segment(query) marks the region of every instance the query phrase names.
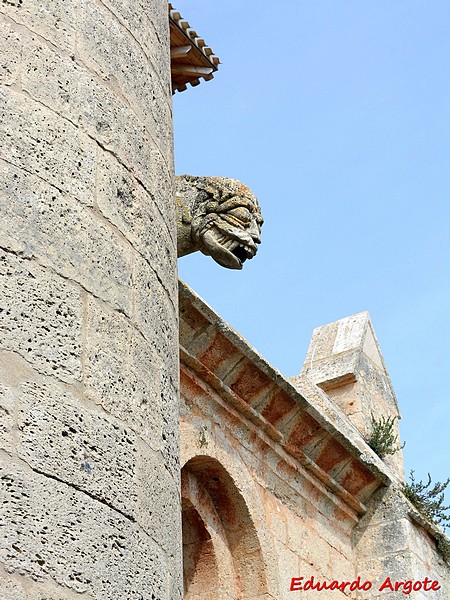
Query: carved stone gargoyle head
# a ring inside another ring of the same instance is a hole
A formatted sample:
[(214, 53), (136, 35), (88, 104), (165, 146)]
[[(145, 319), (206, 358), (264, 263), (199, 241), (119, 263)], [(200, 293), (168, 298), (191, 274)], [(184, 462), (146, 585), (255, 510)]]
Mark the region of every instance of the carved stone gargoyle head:
[(211, 256), (221, 266), (232, 269), (242, 269), (244, 262), (254, 257), (257, 251), (257, 246), (260, 242), (261, 227), (263, 223), (260, 207), (256, 198), (247, 186), (234, 179), (219, 177), (200, 177), (188, 175), (176, 176), (177, 231), (178, 257), (200, 250), (203, 254)]

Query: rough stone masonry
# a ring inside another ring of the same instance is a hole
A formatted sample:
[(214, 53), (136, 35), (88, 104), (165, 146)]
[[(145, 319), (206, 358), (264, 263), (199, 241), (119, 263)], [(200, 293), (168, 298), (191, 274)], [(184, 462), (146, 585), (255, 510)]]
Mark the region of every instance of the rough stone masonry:
[(179, 299), (181, 368), (181, 442), (184, 574), (185, 600), (315, 600), (320, 597), (326, 600), (398, 600), (406, 596), (415, 600), (448, 600), (450, 592), (450, 569), (437, 544), (443, 532), (426, 520), (400, 491), (404, 476), (401, 448), (389, 462), (381, 459), (367, 444), (367, 426), (373, 409), (390, 416), (399, 414), (390, 379), (368, 313), (364, 312), (315, 329), (301, 375), (288, 379), (278, 372), (191, 290), (181, 282)]
[[(450, 571), (436, 545), (442, 532), (424, 519), (400, 492), (404, 472), (401, 452), (383, 462), (366, 443), (371, 413), (399, 417), (396, 398), (367, 312), (316, 329), (301, 375), (289, 380), (273, 368), (183, 283), (178, 300), (176, 272), (178, 219), (178, 255), (200, 250), (225, 267), (238, 268), (256, 253), (262, 219), (255, 197), (236, 180), (183, 176), (174, 188), (168, 8), (176, 43), (177, 73), (211, 74), (212, 68), (182, 62), (191, 51), (209, 60), (203, 41), (164, 0), (2, 0), (0, 7), (0, 276), (0, 465), (1, 477), (0, 600), (181, 600), (184, 575), (184, 600), (288, 600), (316, 598), (319, 584), (322, 598), (385, 599), (448, 600)], [(179, 445), (179, 371), (181, 367), (181, 433)], [(420, 582), (410, 595), (407, 585)]]
[(126, 3), (115, 0), (4, 0), (0, 5), (0, 165), (1, 273), (0, 436), (2, 537), (0, 543), (0, 596), (1, 600), (181, 599), (181, 522), (178, 445), (178, 352), (175, 205), (173, 198), (173, 148), (167, 3), (163, 0), (138, 0)]

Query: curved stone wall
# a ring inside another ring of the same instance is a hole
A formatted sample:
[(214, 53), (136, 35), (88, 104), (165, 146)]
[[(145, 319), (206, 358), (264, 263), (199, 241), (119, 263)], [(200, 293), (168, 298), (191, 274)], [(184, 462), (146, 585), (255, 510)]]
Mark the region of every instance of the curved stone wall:
[(4, 0), (0, 5), (0, 244), (1, 302), (0, 419), (2, 511), (6, 525), (0, 544), (0, 598), (5, 599), (176, 599), (181, 597), (181, 551), (178, 443), (178, 346), (176, 292), (176, 237), (173, 192), (172, 128), (167, 3), (163, 0)]

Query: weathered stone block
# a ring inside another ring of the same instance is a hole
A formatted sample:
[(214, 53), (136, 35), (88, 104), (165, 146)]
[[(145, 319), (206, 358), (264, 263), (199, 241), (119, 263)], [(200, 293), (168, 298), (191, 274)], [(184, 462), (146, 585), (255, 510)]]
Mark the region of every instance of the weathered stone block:
[(49, 47), (44, 40), (33, 38), (24, 46), (24, 62), (26, 66), (23, 75), (23, 85), (25, 90), (37, 100), (71, 121), (84, 127), (92, 138), (96, 139), (104, 146), (110, 146), (120, 155), (121, 146), (128, 138), (128, 129), (121, 129), (128, 113), (136, 119), (123, 97), (110, 88), (107, 82), (103, 82), (85, 67), (66, 56), (58, 54), (53, 47)]
[(0, 67), (0, 83), (7, 85), (13, 84), (17, 79), (20, 72), (22, 48), (22, 43), (20, 35), (6, 22), (0, 21), (0, 56), (2, 57)]
[(41, 264), (47, 265), (65, 277), (79, 283), (90, 292), (129, 314), (131, 310), (131, 287), (132, 255), (131, 248), (107, 221), (90, 210), (82, 206), (75, 200), (63, 194), (37, 177), (31, 175), (7, 163), (1, 163), (6, 177), (0, 183), (0, 195), (6, 200), (0, 204), (0, 218), (6, 227), (2, 237), (4, 246), (27, 257), (36, 257)]
[(168, 33), (169, 23), (165, 11), (160, 9), (157, 1), (153, 0), (137, 0), (137, 2), (141, 8), (141, 10), (151, 16), (151, 22), (157, 37), (164, 50), (160, 53), (164, 56), (169, 53), (169, 37)]
[(1, 518), (5, 524), (2, 536), (0, 557), (9, 572), (15, 571), (39, 582), (50, 577), (57, 583), (77, 592), (92, 594), (96, 600), (108, 600), (119, 598), (150, 600), (167, 598), (168, 575), (170, 571), (162, 551), (142, 529), (129, 519), (83, 493), (64, 484), (16, 465), (2, 466), (1, 484), (2, 488)]
[(171, 129), (167, 126), (171, 119), (168, 88), (161, 83), (158, 76), (152, 68), (146, 56), (135, 39), (111, 12), (90, 2), (82, 2), (78, 48), (79, 56), (87, 66), (107, 80), (116, 82), (153, 139), (161, 151), (165, 160), (172, 148)]
[[(282, 588), (285, 593), (283, 600), (291, 600), (296, 596), (302, 600), (318, 600), (319, 597), (329, 600), (333, 600), (337, 597), (339, 600), (347, 598), (348, 596), (336, 591), (328, 592), (324, 590), (321, 592), (321, 596), (318, 596), (317, 590), (305, 590), (296, 593), (289, 591), (292, 574), (291, 576), (292, 571), (285, 569), (283, 564), (282, 566), (283, 571), (283, 583)], [(328, 574), (324, 575), (323, 571), (313, 568), (306, 562), (301, 559), (299, 560), (300, 566), (298, 573), (300, 577), (303, 577), (303, 584), (313, 576), (315, 582), (320, 581), (320, 582), (329, 581)], [(353, 600), (354, 596), (349, 596)]]
[(0, 384), (0, 447), (8, 452), (12, 452), (15, 446), (14, 439), (14, 430), (16, 419), (16, 403), (13, 389), (1, 383)]
[(179, 419), (179, 407), (178, 394), (177, 390), (179, 389), (178, 372), (174, 374), (164, 367), (161, 371), (161, 405), (162, 427), (162, 437), (164, 444), (161, 450), (166, 467), (172, 474), (175, 480), (178, 480), (180, 465), (180, 451), (179, 430), (180, 426)]
[[(330, 556), (327, 573), (327, 577), (331, 579), (335, 579), (339, 581), (350, 581), (354, 578), (356, 574), (353, 554), (350, 558), (343, 555), (332, 547), (330, 550)], [(366, 574), (362, 572), (361, 576), (366, 580)]]
[(172, 572), (182, 571), (181, 558), (179, 543), (181, 536), (181, 502), (178, 482), (168, 471), (163, 464), (154, 462), (148, 460), (147, 451), (139, 456), (138, 472), (139, 484), (138, 492), (137, 521), (148, 534), (153, 535), (157, 532), (158, 543), (165, 551), (169, 564), (173, 565)]
[(135, 288), (135, 307), (134, 320), (143, 334), (153, 346), (158, 355), (170, 365), (169, 370), (176, 381), (177, 378), (176, 372), (178, 352), (178, 319), (176, 308), (165, 290), (161, 285), (154, 271), (147, 261), (138, 256), (136, 257), (133, 281)]
[(168, 293), (174, 298), (177, 292), (176, 269), (176, 240), (173, 235), (174, 231), (168, 227), (156, 205), (155, 194), (146, 190), (142, 186), (112, 155), (104, 153), (99, 160), (97, 184), (97, 205), (106, 218), (120, 230), (143, 257), (151, 264), (161, 281), (169, 283)]
[(136, 510), (137, 492), (136, 471), (137, 439), (135, 433), (104, 413), (97, 413), (85, 408), (78, 398), (49, 382), (23, 384), (19, 407), (18, 429), (20, 433), (18, 453), (33, 469), (56, 478), (73, 486), (104, 502), (128, 515), (134, 515)]
[[(170, 54), (168, 28), (168, 20), (165, 14), (153, 0), (137, 0), (132, 3), (125, 3), (120, 0), (103, 0), (104, 4), (117, 16), (122, 25), (130, 31), (143, 50), (158, 76), (162, 86), (166, 81), (168, 97), (170, 94), (170, 90), (167, 75), (170, 71)], [(153, 50), (158, 46), (162, 51), (157, 54)]]
[(27, 577), (11, 576), (8, 574), (0, 573), (0, 597), (4, 600), (94, 600), (90, 594), (79, 594), (55, 585), (51, 581), (47, 580), (41, 583), (35, 582), (31, 582)]
[(304, 528), (291, 528), (288, 534), (290, 546), (293, 552), (304, 560), (312, 567), (325, 574), (329, 574), (328, 565), (329, 565), (330, 547), (312, 528), (302, 527)]
[[(35, 99), (76, 124), (103, 148), (114, 154), (128, 170), (136, 176), (149, 192), (164, 215), (167, 208), (167, 196), (172, 197), (171, 184), (161, 156), (143, 123), (133, 111), (124, 96), (109, 81), (102, 81), (84, 67), (66, 56), (62, 56), (40, 39), (32, 39), (24, 47), (24, 62), (26, 66), (23, 73), (23, 87)], [(163, 117), (158, 114), (158, 123), (168, 125), (171, 116)], [(104, 153), (97, 148), (99, 156)], [(150, 134), (155, 129), (150, 128)]]
[(286, 547), (287, 541), (288, 531), (285, 517), (280, 511), (279, 507), (277, 505), (278, 511), (274, 510), (268, 511), (267, 517), (269, 526), (273, 536)]
[(174, 215), (175, 203), (168, 203), (168, 198), (173, 199), (172, 182), (162, 157), (150, 135), (142, 122), (121, 95), (107, 86), (93, 79), (88, 84), (79, 86), (79, 93), (78, 106), (75, 111), (78, 115), (80, 126), (104, 148), (112, 153), (129, 172), (146, 189), (158, 206), (164, 216), (169, 209)]
[(353, 533), (354, 544), (358, 544), (360, 540), (366, 533), (368, 527), (378, 526), (381, 527), (389, 523), (400, 521), (408, 517), (409, 504), (406, 499), (400, 491), (392, 487), (387, 487), (376, 491), (368, 505), (367, 513), (361, 518)]
[(75, 48), (77, 17), (76, 13), (77, 7), (77, 2), (67, 2), (62, 0), (13, 0), (9, 0), (6, 2), (2, 2), (1, 11), (10, 17), (17, 23), (23, 25), (32, 31), (49, 41), (56, 46), (69, 52)]
[(153, 449), (158, 450), (161, 446), (161, 393), (160, 389), (161, 367), (160, 359), (148, 342), (125, 317), (94, 300), (89, 300), (88, 309), (86, 362), (85, 367), (85, 381), (87, 394), (112, 414), (123, 421), (143, 438)]
[(21, 355), (39, 372), (51, 375), (68, 382), (81, 381), (81, 349), (83, 308), (80, 290), (75, 286), (28, 260), (23, 260), (12, 254), (1, 252), (0, 257), (0, 277), (2, 289), (2, 326), (0, 330), (0, 341), (4, 350), (11, 350)]
[[(287, 596), (291, 577), (295, 577), (299, 576), (300, 570), (300, 564), (299, 557), (282, 544), (275, 544), (276, 552), (278, 556), (278, 568), (280, 575), (281, 590), (286, 593), (286, 598)], [(292, 596), (292, 592), (288, 595)], [(284, 586), (282, 582), (286, 583)]]
[(27, 600), (26, 592), (19, 582), (15, 580), (8, 576), (0, 575), (0, 597), (4, 600)]
[(92, 205), (95, 188), (95, 168), (96, 150), (94, 142), (73, 125), (50, 110), (26, 97), (9, 90), (0, 90), (0, 134), (2, 138), (2, 144), (0, 148), (0, 157), (30, 173), (35, 174), (60, 190), (72, 195), (85, 204)]
[(30, 367), (29, 363), (16, 352), (0, 351), (0, 447), (11, 454), (16, 451), (18, 434), (17, 433), (17, 410), (19, 402), (20, 392), (20, 386), (23, 381), (32, 381), (38, 374)]
[[(167, 167), (171, 162), (166, 163), (157, 147), (148, 130), (129, 105), (120, 94), (94, 79), (87, 85), (80, 85), (78, 115), (80, 126), (105, 149), (112, 153), (152, 196), (163, 215), (175, 213), (175, 203), (171, 202), (173, 198), (172, 181)], [(174, 221), (167, 219), (168, 225), (176, 226)]]
[(50, 108), (60, 115), (77, 124), (78, 118), (79, 87), (87, 83), (82, 79), (87, 79), (90, 74), (69, 56), (60, 54), (54, 47), (49, 45), (47, 41), (37, 36), (31, 35), (25, 39), (23, 51), (23, 62), (22, 83), (23, 89), (39, 102)]
[(408, 519), (404, 518), (381, 525), (368, 528), (364, 536), (358, 545), (358, 551), (362, 552), (364, 543), (364, 553), (368, 556), (374, 556), (382, 549), (384, 555), (392, 553), (406, 551), (410, 545), (411, 531), (411, 525)]

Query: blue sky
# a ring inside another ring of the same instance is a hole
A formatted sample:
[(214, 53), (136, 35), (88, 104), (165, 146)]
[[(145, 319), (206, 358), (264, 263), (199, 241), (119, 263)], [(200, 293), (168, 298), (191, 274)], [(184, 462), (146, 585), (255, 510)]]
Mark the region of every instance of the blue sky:
[(364, 310), (369, 310), (403, 415), (401, 426), (407, 472), (415, 468), (416, 478), (432, 477), (441, 481), (450, 475), (450, 402), (446, 376), (449, 372), (450, 344), (448, 251), (450, 171), (450, 95), (449, 91), (450, 7), (448, 0), (280, 0), (276, 2), (178, 0), (175, 6), (223, 62), (213, 80), (174, 96), (176, 172), (200, 175), (221, 175), (243, 180), (258, 195), (265, 220), (259, 254), (239, 272), (226, 270), (198, 252), (179, 261), (180, 276), (276, 367), (289, 377), (300, 372), (313, 328)]

